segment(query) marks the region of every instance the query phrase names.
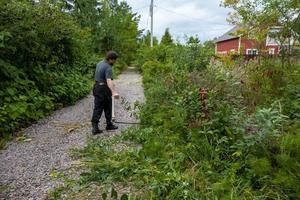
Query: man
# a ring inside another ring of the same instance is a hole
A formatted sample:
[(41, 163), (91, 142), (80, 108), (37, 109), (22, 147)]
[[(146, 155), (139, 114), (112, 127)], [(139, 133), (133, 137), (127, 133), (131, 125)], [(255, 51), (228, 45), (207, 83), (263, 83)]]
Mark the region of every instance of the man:
[(94, 108), (92, 120), (92, 131), (93, 135), (99, 134), (104, 132), (98, 128), (99, 121), (101, 117), (103, 109), (105, 113), (106, 123), (107, 123), (106, 130), (115, 130), (119, 128), (112, 123), (112, 96), (118, 100), (119, 96), (115, 88), (113, 81), (113, 72), (112, 68), (116, 61), (118, 57), (117, 53), (113, 51), (109, 51), (106, 56), (106, 59), (100, 62), (96, 65), (95, 80), (95, 84), (93, 89), (94, 101)]

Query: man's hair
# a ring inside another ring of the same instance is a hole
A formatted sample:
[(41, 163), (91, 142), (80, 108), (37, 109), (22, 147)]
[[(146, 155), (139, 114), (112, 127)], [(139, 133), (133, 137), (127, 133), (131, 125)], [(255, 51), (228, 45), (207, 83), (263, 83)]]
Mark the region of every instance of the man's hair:
[(116, 60), (118, 58), (118, 54), (114, 51), (109, 51), (108, 53), (107, 51), (106, 58), (108, 60)]

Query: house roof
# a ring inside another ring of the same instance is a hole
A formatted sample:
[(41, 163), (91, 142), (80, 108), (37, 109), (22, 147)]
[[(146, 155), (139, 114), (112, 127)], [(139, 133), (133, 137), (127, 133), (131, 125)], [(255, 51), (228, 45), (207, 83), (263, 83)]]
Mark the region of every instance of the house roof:
[(238, 26), (236, 26), (234, 27), (227, 32), (226, 33), (215, 40), (216, 43), (229, 40), (234, 39), (239, 37), (235, 35), (234, 34), (241, 28)]

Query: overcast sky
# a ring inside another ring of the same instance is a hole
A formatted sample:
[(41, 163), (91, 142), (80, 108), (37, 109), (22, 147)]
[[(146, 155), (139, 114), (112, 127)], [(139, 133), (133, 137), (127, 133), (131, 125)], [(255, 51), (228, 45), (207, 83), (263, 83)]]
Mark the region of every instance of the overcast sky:
[[(202, 42), (209, 39), (220, 36), (231, 28), (232, 26), (227, 23), (226, 19), (230, 10), (219, 6), (221, 0), (154, 0), (154, 35), (160, 38), (163, 34), (166, 28), (170, 28), (170, 31), (174, 38), (183, 41), (185, 35), (191, 36), (192, 35), (198, 35)], [(126, 0), (129, 5), (133, 8), (133, 11), (141, 15), (140, 29), (150, 29), (150, 23), (149, 10), (150, 0)]]

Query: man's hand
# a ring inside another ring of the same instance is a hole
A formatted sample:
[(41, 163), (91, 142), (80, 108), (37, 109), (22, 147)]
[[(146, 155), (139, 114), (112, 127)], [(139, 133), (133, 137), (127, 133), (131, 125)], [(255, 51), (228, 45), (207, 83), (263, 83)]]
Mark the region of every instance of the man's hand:
[(120, 97), (118, 93), (114, 93), (113, 96), (115, 99), (119, 99)]

